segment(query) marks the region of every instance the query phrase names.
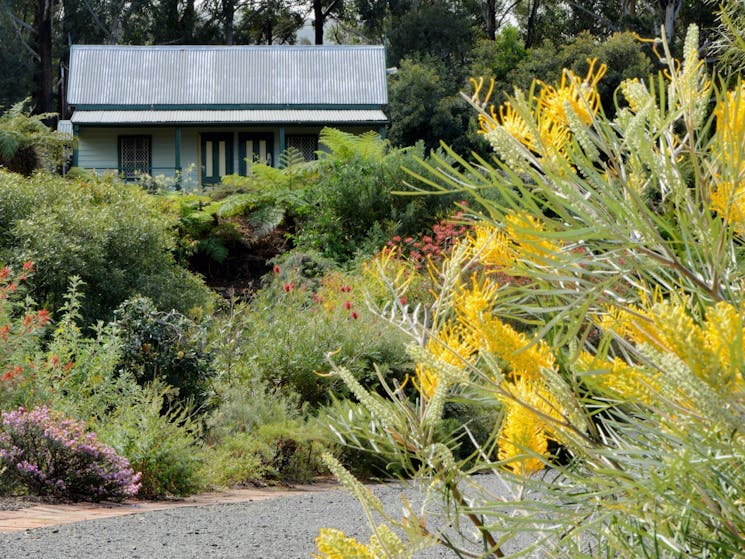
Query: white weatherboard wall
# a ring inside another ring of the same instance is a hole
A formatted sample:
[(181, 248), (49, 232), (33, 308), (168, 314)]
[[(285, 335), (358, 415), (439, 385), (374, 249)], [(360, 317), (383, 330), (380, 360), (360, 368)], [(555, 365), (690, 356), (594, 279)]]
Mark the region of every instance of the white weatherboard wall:
[[(83, 168), (92, 169), (98, 172), (118, 172), (118, 137), (124, 135), (147, 135), (152, 137), (152, 175), (158, 175), (173, 176), (175, 164), (175, 137), (173, 129), (163, 128), (145, 128), (141, 129), (121, 128), (83, 128), (79, 131), (78, 140), (78, 165)], [(182, 167), (184, 164), (182, 155)]]

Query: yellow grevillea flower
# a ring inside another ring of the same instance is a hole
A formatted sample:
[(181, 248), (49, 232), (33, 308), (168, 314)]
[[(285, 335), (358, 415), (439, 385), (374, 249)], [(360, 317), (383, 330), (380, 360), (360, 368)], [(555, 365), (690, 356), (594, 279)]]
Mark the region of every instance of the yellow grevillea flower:
[(597, 90), (597, 84), (607, 71), (607, 66), (603, 64), (595, 68), (597, 59), (588, 60), (590, 65), (586, 76), (582, 80), (571, 71), (566, 68), (563, 72), (561, 82), (559, 87), (543, 84), (538, 100), (539, 110), (548, 121), (568, 128), (569, 122), (566, 113), (568, 108), (578, 115), (583, 124), (589, 124), (600, 107), (600, 96)]
[[(472, 360), (477, 348), (470, 333), (463, 329), (460, 325), (449, 322), (428, 340), (427, 349), (436, 360), (463, 370)], [(438, 370), (420, 362), (416, 368), (416, 385), (420, 393), (427, 399), (431, 399), (434, 395), (442, 376)]]
[(728, 303), (721, 302), (707, 309), (703, 321), (698, 321), (687, 312), (688, 301), (684, 298), (676, 302), (660, 300), (646, 303), (645, 308), (633, 307), (628, 310), (612, 309), (599, 321), (599, 326), (637, 344), (648, 344), (657, 349), (674, 354), (689, 367), (694, 374), (715, 388), (742, 388), (743, 384), (739, 369), (745, 354), (745, 328), (743, 313)]
[(716, 129), (711, 145), (711, 153), (718, 162), (719, 172), (713, 175), (714, 189), (710, 196), (712, 208), (734, 226), (738, 233), (745, 234), (745, 187), (742, 182), (745, 177), (745, 151), (742, 146), (742, 139), (745, 134), (745, 83), (739, 89), (729, 92), (717, 105), (714, 111), (716, 122)]
[(486, 350), (504, 362), (508, 370), (514, 378), (533, 379), (541, 378), (541, 369), (552, 369), (555, 364), (555, 358), (548, 345), (542, 340), (532, 341), (524, 333), (518, 332), (513, 328), (496, 317), (489, 317), (477, 325), (471, 325), (475, 330), (475, 334), (482, 338)]
[[(524, 119), (517, 113), (509, 102), (500, 107), (498, 122), (510, 135), (528, 147), (533, 147), (535, 143), (529, 128)], [(488, 132), (490, 127), (492, 128), (497, 119), (493, 119), (489, 122), (482, 121), (482, 129)]]
[(361, 543), (337, 529), (323, 528), (319, 531), (319, 535), (315, 540), (317, 548), (321, 555), (317, 554), (311, 556), (316, 559), (410, 559), (413, 553), (387, 525), (380, 525), (375, 530), (375, 534), (371, 536), (370, 543), (366, 545)]
[(608, 307), (605, 314), (598, 318), (597, 323), (602, 330), (614, 333), (618, 336), (637, 344), (648, 344), (658, 349), (666, 351), (672, 351), (664, 337), (657, 328), (651, 311), (632, 305), (626, 308)]
[(463, 323), (468, 324), (477, 324), (481, 322), (485, 316), (490, 316), (496, 299), (499, 285), (487, 278), (478, 279), (475, 275), (468, 287), (460, 286), (454, 295), (454, 305), (459, 316)]
[(542, 234), (545, 230), (545, 226), (536, 216), (523, 213), (505, 215), (505, 223), (508, 236), (518, 248), (518, 254), (528, 260), (543, 265), (548, 261), (555, 259), (562, 249), (561, 245), (548, 240)]
[(315, 542), (320, 555), (314, 553), (312, 556), (317, 559), (376, 559), (370, 549), (365, 545), (357, 541), (351, 537), (347, 537), (344, 532), (336, 529), (326, 528), (322, 528)]
[(508, 269), (514, 264), (516, 255), (514, 248), (513, 248), (507, 235), (495, 227), (485, 222), (481, 222), (474, 226), (472, 235), (469, 235), (468, 240), (472, 248), (473, 253), (478, 256), (479, 261), (486, 266), (491, 266), (501, 269)]
[(654, 394), (659, 392), (659, 384), (654, 377), (649, 375), (620, 358), (616, 357), (610, 360), (604, 360), (587, 352), (582, 352), (577, 362), (576, 368), (579, 373), (588, 373), (582, 377), (587, 384), (596, 389), (622, 398), (626, 400), (639, 401), (649, 404), (654, 403)]
[(745, 328), (743, 312), (738, 310), (732, 305), (721, 301), (707, 310), (704, 331), (706, 349), (715, 357), (724, 374), (724, 378), (719, 379), (725, 386), (736, 387), (741, 390), (745, 388), (740, 370), (745, 359)]
[(498, 434), (498, 459), (508, 461), (504, 466), (518, 474), (527, 474), (540, 470), (544, 467), (544, 462), (532, 454), (545, 457), (548, 452), (548, 441), (555, 438), (552, 434), (555, 430), (550, 426), (551, 420), (561, 421), (561, 416), (557, 401), (541, 381), (530, 381), (521, 379), (514, 383), (509, 383), (505, 388), (514, 398), (504, 398), (506, 412)]

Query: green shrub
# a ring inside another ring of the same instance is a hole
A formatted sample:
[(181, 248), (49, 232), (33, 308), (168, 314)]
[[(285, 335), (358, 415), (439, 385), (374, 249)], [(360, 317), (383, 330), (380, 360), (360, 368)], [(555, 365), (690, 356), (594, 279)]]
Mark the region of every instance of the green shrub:
[(29, 178), (0, 170), (0, 223), (4, 224), (0, 236), (0, 260), (16, 264), (31, 259), (39, 270), (33, 279), (31, 295), (52, 312), (62, 307), (70, 276), (79, 276), (85, 284), (85, 299), (80, 313), (87, 324), (110, 319), (114, 309), (126, 299), (138, 293), (153, 300), (158, 309), (188, 312), (192, 307), (210, 304), (211, 296), (200, 280), (177, 264), (172, 253), (175, 247), (173, 230), (176, 218), (160, 210), (156, 199), (134, 186), (97, 178), (85, 181), (68, 180), (51, 175), (37, 174)]
[(307, 188), (306, 199), (309, 207), (299, 223), (300, 228), (295, 240), (299, 250), (314, 250), (340, 263), (345, 262), (360, 254), (372, 254), (394, 235), (406, 236), (415, 234), (430, 226), (439, 214), (450, 211), (455, 201), (463, 200), (463, 196), (422, 197), (400, 196), (396, 192), (409, 190), (405, 183), (415, 181), (404, 169), (421, 170), (419, 160), (425, 158), (423, 145), (405, 149), (385, 150), (385, 143), (376, 149), (362, 149), (367, 144), (362, 141), (354, 143), (340, 135), (327, 133), (321, 140), (328, 143), (331, 153), (319, 161), (319, 179)]
[(373, 362), (387, 374), (402, 379), (410, 364), (399, 335), (394, 327), (368, 310), (364, 300), (365, 287), (360, 276), (346, 276), (338, 272), (328, 273), (318, 281), (319, 287), (314, 290), (303, 285), (302, 279), (292, 280), (280, 270), (272, 284), (258, 292), (251, 302), (236, 309), (242, 323), (242, 331), (235, 342), (240, 348), (243, 362), (233, 370), (233, 378), (245, 383), (258, 378), (273, 388), (298, 394), (301, 401), (314, 406), (327, 401), (331, 392), (346, 392), (342, 382), (319, 374), (329, 370), (328, 354), (333, 353), (335, 361), (348, 367), (366, 386), (378, 384)]
[(132, 372), (139, 382), (143, 383), (158, 379), (177, 389), (179, 401), (191, 400), (198, 408), (205, 402), (214, 370), (211, 357), (206, 348), (207, 334), (205, 327), (174, 310), (168, 312), (158, 311), (152, 301), (144, 297), (135, 297), (124, 302), (115, 312), (115, 326), (122, 341), (121, 355), (118, 368)]
[(174, 403), (175, 391), (155, 380), (143, 388), (135, 387), (130, 400), (120, 405), (105, 416), (98, 430), (100, 436), (118, 452), (127, 458), (134, 469), (141, 473), (139, 495), (144, 498), (154, 498), (172, 495), (180, 496), (194, 493), (206, 487), (199, 473), (204, 459), (204, 453), (200, 439), (201, 426), (194, 419), (190, 408)]
[(208, 421), (208, 438), (211, 454), (209, 462), (205, 464), (204, 475), (214, 485), (232, 485), (264, 480), (307, 481), (319, 472), (322, 446), (317, 429), (306, 420), (304, 406), (299, 406), (297, 397), (289, 396), (277, 391), (269, 391), (264, 383), (255, 381), (245, 384), (226, 384), (218, 388), (219, 405)]

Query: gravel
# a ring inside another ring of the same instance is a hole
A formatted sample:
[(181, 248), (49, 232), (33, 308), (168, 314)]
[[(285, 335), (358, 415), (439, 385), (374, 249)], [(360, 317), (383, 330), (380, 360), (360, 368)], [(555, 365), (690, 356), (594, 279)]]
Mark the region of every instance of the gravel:
[[(0, 558), (85, 559), (187, 559), (191, 558), (248, 559), (309, 559), (316, 550), (314, 540), (322, 527), (333, 527), (366, 542), (371, 534), (363, 511), (359, 503), (342, 489), (288, 496), (260, 501), (164, 510), (9, 533), (0, 533)], [(374, 493), (380, 497), (388, 511), (400, 518), (401, 512), (401, 497), (404, 493), (414, 507), (422, 500), (419, 495), (396, 484), (374, 486)], [(429, 548), (415, 557), (419, 559), (453, 558), (455, 554), (443, 548)]]

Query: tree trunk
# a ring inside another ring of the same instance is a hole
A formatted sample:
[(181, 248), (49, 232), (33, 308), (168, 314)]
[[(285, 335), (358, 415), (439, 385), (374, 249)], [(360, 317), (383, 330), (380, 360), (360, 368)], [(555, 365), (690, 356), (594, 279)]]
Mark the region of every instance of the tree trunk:
[(537, 21), (538, 11), (540, 4), (540, 0), (532, 0), (530, 11), (528, 18), (526, 27), (526, 31), (525, 48), (527, 49), (532, 47), (535, 41), (535, 29)]
[(683, 4), (683, 0), (660, 0), (660, 5), (664, 13), (664, 27), (667, 41), (672, 44), (674, 38), (675, 28), (675, 23)]
[(325, 15), (323, 9), (322, 0), (313, 0), (313, 7), (314, 19), (313, 23), (315, 36), (315, 45), (323, 45), (324, 31)]
[(496, 34), (496, 0), (486, 0), (486, 35), (488, 40), (494, 41)]
[(224, 39), (226, 45), (233, 45), (234, 28), (235, 0), (224, 0), (223, 3), (224, 29)]
[(34, 112), (38, 114), (42, 113), (53, 112), (55, 108), (53, 97), (53, 75), (52, 52), (52, 0), (37, 0), (34, 22), (34, 29), (36, 33), (35, 48), (38, 59), (34, 82)]

